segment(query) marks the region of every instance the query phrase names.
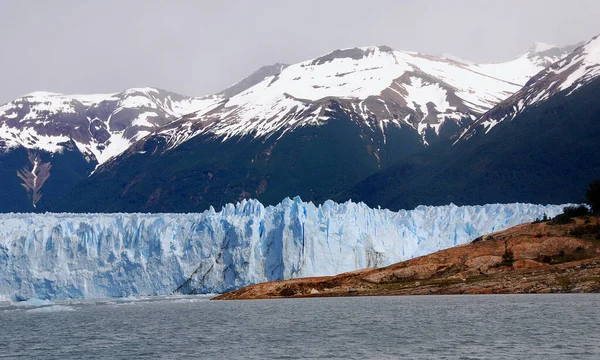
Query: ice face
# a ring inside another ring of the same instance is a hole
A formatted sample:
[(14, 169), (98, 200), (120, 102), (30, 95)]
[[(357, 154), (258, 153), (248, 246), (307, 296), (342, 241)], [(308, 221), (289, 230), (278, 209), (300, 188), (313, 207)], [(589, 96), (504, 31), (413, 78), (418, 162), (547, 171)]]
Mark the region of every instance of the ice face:
[(211, 209), (202, 213), (184, 214), (0, 214), (0, 297), (16, 300), (113, 297), (161, 295), (176, 293), (217, 293), (259, 282), (309, 276), (329, 275), (369, 267), (380, 267), (468, 242), (481, 235), (531, 221), (545, 213), (552, 217), (561, 212), (563, 206), (550, 205), (510, 204), (505, 205), (418, 207), (413, 210), (396, 212), (370, 208), (364, 204), (350, 202), (339, 204), (329, 201), (319, 206), (296, 199), (286, 199), (276, 206), (264, 207), (260, 202), (253, 200), (227, 205), (219, 212)]

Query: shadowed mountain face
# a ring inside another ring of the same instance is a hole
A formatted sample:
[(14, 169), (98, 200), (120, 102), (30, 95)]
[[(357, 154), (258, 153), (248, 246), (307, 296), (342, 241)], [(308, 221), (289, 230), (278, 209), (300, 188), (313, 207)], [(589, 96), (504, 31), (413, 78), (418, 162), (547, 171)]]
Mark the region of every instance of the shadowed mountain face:
[(267, 204), (276, 204), (291, 193), (308, 200), (323, 201), (396, 160), (400, 154), (411, 154), (421, 147), (420, 139), (412, 130), (392, 128), (386, 132), (386, 139), (372, 128), (359, 125), (349, 119), (353, 114), (346, 113), (337, 102), (331, 101), (329, 113), (333, 118), (322, 126), (304, 127), (285, 134), (279, 132), (268, 138), (235, 137), (226, 140), (205, 135), (197, 136), (170, 150), (168, 138), (155, 136), (137, 144), (116, 160), (109, 163), (74, 190), (72, 197), (65, 197), (65, 203), (60, 207), (70, 211), (142, 211), (159, 212), (170, 211), (183, 212), (204, 210), (211, 205), (218, 207), (226, 203), (247, 198), (255, 198)]
[(0, 196), (2, 200), (0, 208), (3, 212), (21, 212), (44, 211), (46, 204), (57, 202), (77, 184), (86, 179), (88, 174), (94, 170), (95, 162), (86, 161), (86, 154), (82, 154), (73, 142), (62, 143), (63, 151), (54, 153), (41, 150), (35, 150), (18, 147), (9, 152), (0, 154), (0, 176), (2, 180), (2, 186), (0, 186)]

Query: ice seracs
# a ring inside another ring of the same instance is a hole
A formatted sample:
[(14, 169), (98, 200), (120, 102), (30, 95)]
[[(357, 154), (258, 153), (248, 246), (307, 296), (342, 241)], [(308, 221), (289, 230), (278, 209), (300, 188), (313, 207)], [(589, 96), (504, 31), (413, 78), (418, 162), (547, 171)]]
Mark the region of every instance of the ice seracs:
[(202, 213), (190, 214), (0, 214), (0, 297), (14, 300), (112, 297), (221, 292), (257, 282), (307, 276), (328, 275), (369, 267), (379, 267), (468, 242), (481, 235), (533, 220), (544, 215), (555, 216), (563, 206), (519, 204), (472, 206), (420, 206), (413, 210), (396, 212), (370, 208), (363, 204), (349, 202), (340, 204), (329, 201), (319, 206), (296, 199), (286, 199), (276, 206), (265, 206), (255, 200), (226, 205), (220, 212), (210, 209)]

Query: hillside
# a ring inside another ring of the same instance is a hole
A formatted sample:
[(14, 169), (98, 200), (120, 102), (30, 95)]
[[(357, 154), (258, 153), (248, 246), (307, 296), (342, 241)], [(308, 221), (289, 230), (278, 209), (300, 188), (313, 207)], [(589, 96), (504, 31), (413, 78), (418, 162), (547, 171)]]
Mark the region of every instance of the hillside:
[(307, 278), (265, 283), (250, 286), (218, 296), (216, 300), (279, 298), (288, 297), (359, 296), (436, 294), (482, 294), (527, 293), (590, 292), (600, 292), (600, 217), (587, 216), (572, 219), (573, 223), (557, 224), (552, 221), (519, 225), (503, 231), (483, 236), (466, 245), (459, 246), (381, 268), (361, 270), (328, 277)]

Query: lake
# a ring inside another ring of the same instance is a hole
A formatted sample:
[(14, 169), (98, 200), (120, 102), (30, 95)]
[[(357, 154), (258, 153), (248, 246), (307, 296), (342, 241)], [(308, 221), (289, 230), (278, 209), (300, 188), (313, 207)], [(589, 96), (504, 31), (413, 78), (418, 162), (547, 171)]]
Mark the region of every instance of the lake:
[(432, 296), (334, 298), (239, 301), (208, 301), (208, 297), (186, 296), (73, 301), (14, 303), (0, 303), (0, 358), (89, 359), (103, 358), (120, 359), (168, 359), (191, 358), (216, 359), (266, 359), (324, 358), (339, 359), (507, 359), (547, 359), (551, 358), (600, 359), (600, 294), (558, 294), (554, 295)]

